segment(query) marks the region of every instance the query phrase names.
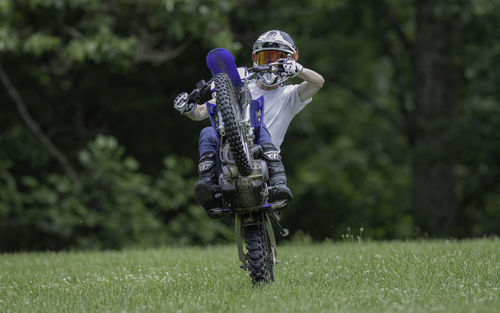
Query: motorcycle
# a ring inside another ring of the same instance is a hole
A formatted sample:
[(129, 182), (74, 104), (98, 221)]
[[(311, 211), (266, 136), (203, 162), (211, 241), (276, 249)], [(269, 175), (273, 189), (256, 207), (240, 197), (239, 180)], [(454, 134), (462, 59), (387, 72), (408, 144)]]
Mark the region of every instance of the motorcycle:
[[(206, 102), (207, 109), (212, 126), (216, 131), (220, 144), (218, 163), (220, 192), (215, 197), (221, 200), (222, 207), (209, 210), (212, 216), (233, 215), (234, 219), (236, 241), (242, 269), (250, 272), (250, 276), (253, 284), (274, 282), (274, 269), (277, 263), (276, 239), (273, 230), (273, 223), (283, 237), (290, 233), (280, 223), (280, 210), (288, 205), (286, 200), (270, 202), (269, 197), (273, 187), (267, 185), (268, 173), (266, 162), (260, 157), (262, 151), (259, 145), (260, 132), (263, 126), (264, 106), (263, 96), (253, 101), (248, 86), (248, 81), (261, 72), (280, 72), (280, 62), (249, 68), (237, 68), (233, 57), (229, 51), (220, 48), (209, 51), (206, 61), (213, 77), (208, 82), (200, 81), (188, 97), (188, 101), (199, 103), (200, 95), (212, 92), (216, 103)], [(243, 246), (243, 240), (246, 244), (246, 251)]]

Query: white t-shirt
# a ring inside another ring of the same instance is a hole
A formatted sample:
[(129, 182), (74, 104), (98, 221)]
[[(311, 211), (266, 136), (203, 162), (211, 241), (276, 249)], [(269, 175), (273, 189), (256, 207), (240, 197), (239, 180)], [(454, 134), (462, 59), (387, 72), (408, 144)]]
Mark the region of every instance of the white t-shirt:
[(256, 85), (256, 80), (251, 80), (248, 85), (253, 99), (256, 99), (263, 95), (264, 97), (264, 122), (271, 135), (274, 144), (279, 151), (290, 123), (294, 116), (300, 112), (313, 98), (308, 98), (303, 102), (301, 101), (297, 91), (299, 85), (287, 85), (270, 90), (263, 90)]

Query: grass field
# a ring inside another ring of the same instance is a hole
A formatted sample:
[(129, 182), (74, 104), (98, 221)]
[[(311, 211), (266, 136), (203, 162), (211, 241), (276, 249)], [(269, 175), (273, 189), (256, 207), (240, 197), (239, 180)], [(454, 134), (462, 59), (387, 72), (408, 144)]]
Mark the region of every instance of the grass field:
[(484, 239), (465, 241), (371, 242), (365, 243), (326, 243), (311, 245), (282, 245), (278, 250), (280, 263), (276, 271), (276, 283), (252, 289), (247, 272), (240, 270), (235, 245), (205, 248), (166, 248), (154, 250), (130, 250), (118, 252), (85, 252), (6, 254), (0, 255), (0, 312), (275, 312), (500, 312), (500, 239)]

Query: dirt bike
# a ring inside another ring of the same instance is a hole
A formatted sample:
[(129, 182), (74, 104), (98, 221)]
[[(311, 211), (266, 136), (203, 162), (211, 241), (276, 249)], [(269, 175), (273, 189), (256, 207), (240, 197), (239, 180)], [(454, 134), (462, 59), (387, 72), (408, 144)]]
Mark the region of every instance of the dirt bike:
[[(263, 126), (264, 104), (263, 96), (253, 101), (248, 86), (248, 81), (258, 72), (275, 72), (280, 69), (277, 63), (238, 69), (230, 52), (220, 47), (209, 52), (207, 56), (207, 65), (212, 74), (212, 79), (207, 82), (201, 81), (187, 99), (193, 103), (199, 103), (199, 95), (208, 91), (215, 95), (215, 103), (205, 102), (211, 123), (216, 132), (220, 142), (219, 157), (219, 183), (221, 192), (216, 195), (223, 206), (210, 210), (211, 216), (220, 216), (228, 214), (234, 216), (235, 232), (239, 258), (242, 263), (241, 268), (250, 271), (250, 276), (253, 284), (274, 282), (274, 269), (277, 263), (276, 241), (272, 225), (274, 224), (282, 236), (287, 236), (289, 231), (280, 225), (280, 210), (288, 205), (286, 200), (269, 202), (269, 196), (273, 187), (267, 186), (268, 174), (266, 162), (260, 158), (261, 150), (259, 144), (260, 132)], [(246, 244), (246, 251), (243, 246), (243, 240)]]

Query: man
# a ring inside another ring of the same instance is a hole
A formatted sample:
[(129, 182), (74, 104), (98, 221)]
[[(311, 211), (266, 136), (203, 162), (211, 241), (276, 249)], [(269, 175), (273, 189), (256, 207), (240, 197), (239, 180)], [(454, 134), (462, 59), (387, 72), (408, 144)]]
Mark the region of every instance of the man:
[(249, 87), (253, 98), (257, 98), (263, 95), (265, 104), (264, 121), (272, 137), (273, 142), (279, 151), (289, 125), (294, 116), (300, 112), (312, 99), (312, 98), (322, 87), (324, 83), (323, 77), (315, 71), (305, 68), (297, 62), (298, 58), (298, 50), (293, 40), (287, 33), (277, 30), (271, 30), (261, 35), (256, 41), (253, 46), (252, 58), (255, 65), (268, 64), (290, 56), (292, 60), (286, 61), (283, 66), (289, 78), (297, 76), (305, 81), (297, 85), (282, 85), (278, 75), (273, 73), (268, 73), (260, 74), (258, 79), (250, 83)]
[[(323, 87), (324, 80), (321, 75), (312, 70), (305, 68), (297, 62), (298, 58), (298, 50), (291, 36), (285, 32), (278, 30), (271, 30), (259, 36), (253, 46), (252, 57), (254, 65), (262, 65), (274, 63), (282, 68), (283, 73), (259, 73), (257, 79), (249, 82), (249, 88), (254, 100), (264, 95), (264, 127), (261, 137), (261, 145), (263, 149), (263, 157), (268, 166), (269, 174), (269, 185), (275, 187), (274, 192), (271, 196), (273, 200), (292, 199), (292, 193), (286, 185), (285, 170), (279, 154), (281, 145), (291, 120), (310, 102), (312, 97)], [(199, 168), (199, 180), (195, 187), (195, 196), (197, 200), (207, 211), (217, 205), (217, 200), (213, 197), (218, 188), (216, 161), (218, 146), (217, 134), (210, 126), (201, 131), (199, 143), (200, 157)], [(203, 104), (190, 104), (186, 102), (187, 94), (183, 93), (174, 100), (174, 107), (182, 113), (194, 120), (202, 120), (208, 117), (207, 107)], [(297, 85), (283, 85), (284, 80), (297, 76), (305, 81)]]

